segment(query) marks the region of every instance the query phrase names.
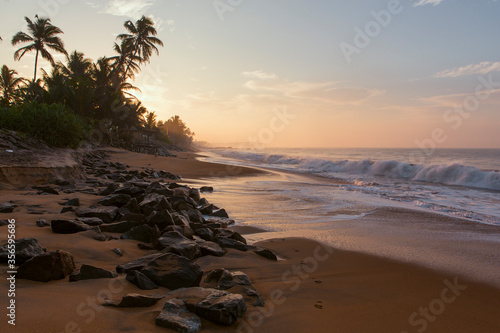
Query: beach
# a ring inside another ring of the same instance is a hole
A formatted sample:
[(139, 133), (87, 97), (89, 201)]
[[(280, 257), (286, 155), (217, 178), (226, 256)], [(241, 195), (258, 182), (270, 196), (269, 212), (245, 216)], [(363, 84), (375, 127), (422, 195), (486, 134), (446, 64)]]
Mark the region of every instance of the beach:
[[(251, 245), (269, 249), (279, 257), (278, 261), (269, 260), (251, 251), (241, 251), (231, 248), (221, 257), (208, 255), (193, 259), (205, 273), (218, 268), (245, 272), (265, 303), (263, 307), (249, 304), (243, 316), (230, 326), (220, 326), (202, 318), (202, 332), (498, 332), (500, 324), (496, 311), (500, 306), (498, 239), (500, 232), (497, 226), (465, 222), (460, 219), (421, 211), (390, 207), (384, 208), (367, 206), (373, 214), (360, 216), (360, 211), (338, 210), (335, 214), (355, 217), (342, 219), (334, 228), (285, 228), (269, 232), (269, 224), (282, 225), (282, 216), (269, 216), (269, 222), (263, 223), (266, 214), (274, 210), (282, 214), (285, 203), (273, 196), (262, 199), (256, 190), (251, 194), (241, 190), (242, 184), (259, 184), (276, 178), (301, 186), (306, 182), (302, 176), (241, 166), (237, 167), (201, 161), (196, 153), (176, 153), (178, 157), (164, 157), (134, 153), (118, 149), (108, 149), (108, 161), (127, 164), (129, 169), (161, 169), (184, 178), (174, 181), (191, 187), (214, 186), (213, 193), (201, 193), (208, 201), (226, 209), (230, 217), (238, 222), (229, 228), (241, 233)], [(149, 307), (119, 308), (101, 306), (106, 299), (120, 299), (124, 294), (167, 295), (168, 288), (140, 290), (120, 274), (115, 278), (68, 282), (68, 278), (46, 282), (39, 282), (22, 279), (16, 279), (16, 327), (7, 323), (6, 306), (2, 305), (1, 332), (170, 332), (165, 328), (155, 325), (155, 319), (162, 310), (165, 299)], [(78, 198), (81, 208), (97, 204), (102, 196), (81, 192), (39, 195), (29, 184), (29, 177), (25, 177), (21, 188), (12, 184), (0, 191), (1, 202), (13, 202), (18, 206), (11, 212), (0, 217), (15, 220), (17, 238), (33, 237), (48, 251), (62, 250), (73, 254), (76, 267), (86, 264), (114, 272), (117, 265), (122, 265), (150, 253), (138, 247), (136, 240), (113, 238), (113, 233), (105, 232), (107, 241), (96, 241), (91, 230), (70, 234), (56, 234), (48, 227), (39, 227), (34, 223), (41, 218), (48, 221), (75, 217), (74, 212), (61, 213), (61, 201)], [(0, 244), (7, 243), (7, 225), (0, 228)], [(297, 224), (304, 216), (289, 210), (289, 219)], [(9, 281), (1, 279), (0, 290), (4, 295), (9, 289)], [(244, 222), (246, 216), (259, 215), (259, 221)], [(120, 247), (124, 255), (118, 257), (113, 250)], [(7, 276), (7, 265), (1, 264), (2, 275)], [(203, 279), (200, 287), (214, 287)], [(72, 181), (84, 182), (74, 173)], [(270, 198), (274, 204), (268, 207), (263, 206)], [(316, 227), (321, 224), (320, 217), (315, 216)]]

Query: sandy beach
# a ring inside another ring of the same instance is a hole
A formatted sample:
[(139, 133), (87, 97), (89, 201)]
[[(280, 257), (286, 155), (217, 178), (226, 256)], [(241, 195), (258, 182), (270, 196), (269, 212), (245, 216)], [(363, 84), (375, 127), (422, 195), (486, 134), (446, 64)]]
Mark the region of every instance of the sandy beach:
[[(500, 307), (500, 289), (493, 280), (485, 281), (474, 277), (466, 266), (485, 253), (490, 253), (492, 262), (498, 262), (496, 243), (486, 241), (480, 244), (441, 242), (439, 238), (431, 238), (433, 221), (448, 225), (447, 231), (450, 235), (468, 232), (498, 235), (497, 227), (466, 224), (466, 230), (458, 219), (448, 218), (437, 219), (433, 214), (386, 209), (356, 221), (359, 225), (336, 235), (340, 238), (353, 240), (335, 248), (309, 238), (297, 237), (297, 232), (268, 233), (256, 226), (243, 224), (231, 228), (242, 234), (253, 245), (269, 249), (279, 257), (279, 262), (266, 259), (253, 252), (228, 249), (223, 257), (205, 256), (194, 260), (204, 272), (219, 268), (246, 273), (265, 302), (263, 307), (248, 305), (245, 314), (228, 328), (202, 319), (203, 332), (497, 332), (500, 327), (497, 311)], [(165, 295), (170, 291), (163, 287), (153, 290), (140, 290), (121, 274), (116, 278), (68, 282), (68, 278), (47, 282), (38, 282), (22, 279), (16, 279), (16, 327), (7, 324), (6, 304), (2, 304), (0, 332), (171, 332), (154, 324), (168, 297), (153, 306), (142, 308), (113, 308), (100, 305), (107, 299), (120, 299), (124, 294)], [(48, 221), (75, 217), (73, 212), (61, 214), (61, 201), (78, 198), (82, 207), (96, 205), (102, 197), (80, 192), (56, 195), (38, 195), (36, 190), (25, 187), (0, 190), (1, 202), (14, 202), (17, 206), (13, 212), (0, 215), (0, 219), (16, 219), (16, 239), (28, 237), (36, 238), (40, 245), (48, 250), (63, 250), (73, 254), (76, 267), (87, 263), (113, 272), (116, 267), (153, 252), (137, 247), (138, 241), (112, 238), (103, 242), (95, 240), (91, 231), (68, 234), (54, 234), (49, 227), (39, 228), (35, 223), (40, 217)], [(215, 183), (215, 177), (228, 174), (228, 166), (198, 161), (194, 153), (178, 153), (176, 157), (158, 157), (113, 149), (108, 160), (128, 164), (131, 169), (151, 168), (182, 175), (188, 182)], [(398, 242), (402, 244), (411, 241), (404, 234), (409, 225), (401, 221), (414, 221), (413, 226), (427, 226), (419, 235), (422, 239), (413, 239), (414, 247), (422, 246), (419, 256), (401, 252), (398, 261), (387, 253), (398, 252)], [(450, 256), (438, 256), (440, 262), (453, 257), (454, 263), (445, 267), (437, 264), (433, 266), (411, 261), (418, 257), (431, 257), (446, 248)], [(383, 225), (398, 232), (374, 234), (372, 240), (360, 226), (364, 223), (373, 223), (373, 230)], [(239, 167), (238, 176), (261, 177), (263, 171)], [(216, 202), (221, 208), (230, 207), (229, 212), (236, 209), (229, 195), (216, 197), (218, 202), (224, 198), (228, 203)], [(0, 286), (3, 301), (9, 288), (9, 282), (3, 277)], [(7, 226), (0, 226), (0, 244), (7, 242)], [(375, 252), (391, 237), (394, 245)], [(2, 276), (7, 276), (7, 265), (1, 264)], [(119, 247), (124, 253), (120, 258), (113, 251)], [(203, 279), (200, 287), (214, 287)]]

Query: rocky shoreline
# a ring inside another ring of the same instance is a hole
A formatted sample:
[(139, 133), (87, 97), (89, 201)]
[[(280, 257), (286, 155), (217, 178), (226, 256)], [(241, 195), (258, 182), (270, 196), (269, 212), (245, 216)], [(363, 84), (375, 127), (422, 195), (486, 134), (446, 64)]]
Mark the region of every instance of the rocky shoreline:
[[(50, 228), (54, 234), (68, 234), (85, 233), (97, 242), (135, 240), (139, 249), (144, 250), (144, 256), (117, 266), (115, 271), (108, 270), (86, 263), (76, 267), (73, 255), (61, 249), (47, 250), (33, 238), (16, 239), (17, 278), (43, 282), (64, 279), (69, 283), (91, 279), (114, 279), (123, 274), (128, 282), (136, 286), (137, 292), (124, 295), (120, 300), (107, 300), (100, 305), (120, 308), (153, 306), (160, 300), (165, 303), (161, 312), (155, 320), (157, 325), (180, 332), (199, 332), (202, 328), (202, 318), (218, 325), (233, 325), (251, 307), (263, 307), (265, 302), (244, 272), (228, 270), (221, 268), (204, 272), (194, 261), (203, 256), (224, 256), (228, 249), (254, 252), (256, 257), (263, 257), (277, 261), (277, 256), (270, 250), (249, 245), (241, 234), (226, 228), (235, 222), (229, 218), (225, 210), (210, 203), (201, 195), (205, 191), (213, 191), (212, 187), (193, 188), (179, 184), (181, 177), (166, 171), (147, 168), (143, 170), (132, 169), (124, 163), (109, 161), (103, 151), (92, 151), (83, 156), (81, 165), (83, 182), (74, 183), (61, 179), (52, 184), (32, 187), (37, 195), (53, 196), (61, 206), (61, 213), (67, 218), (50, 220), (38, 219), (35, 224), (41, 228)], [(98, 205), (81, 206), (78, 198), (59, 200), (60, 195), (82, 193), (99, 196)], [(0, 203), (0, 213), (11, 213), (18, 207), (14, 202)], [(7, 262), (9, 250), (7, 244), (0, 247), (0, 262)], [(141, 295), (140, 290), (158, 290), (156, 295)], [(118, 258), (123, 255), (123, 250), (117, 246), (113, 250)]]

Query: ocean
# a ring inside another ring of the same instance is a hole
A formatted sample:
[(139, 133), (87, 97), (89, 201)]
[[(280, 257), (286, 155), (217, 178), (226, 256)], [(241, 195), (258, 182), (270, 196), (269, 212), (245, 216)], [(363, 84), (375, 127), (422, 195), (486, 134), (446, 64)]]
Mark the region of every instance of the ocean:
[[(207, 152), (205, 160), (233, 165), (245, 165), (280, 171), (291, 171), (299, 175), (315, 175), (315, 181), (275, 178), (256, 182), (248, 181), (238, 184), (241, 188), (239, 192), (233, 187), (234, 192), (247, 194), (257, 191), (269, 199), (269, 195), (279, 193), (273, 199), (294, 204), (289, 207), (278, 207), (287, 211), (300, 207), (301, 211), (309, 217), (308, 221), (325, 219), (330, 220), (351, 218), (367, 214), (372, 207), (383, 206), (394, 206), (428, 211), (463, 218), (474, 222), (491, 224), (500, 226), (500, 149), (437, 149), (430, 151), (415, 149), (308, 148), (274, 148), (261, 150), (211, 149)], [(244, 220), (263, 223), (254, 212), (240, 217)], [(220, 180), (220, 186), (236, 186), (228, 181)], [(262, 225), (274, 231), (278, 228), (276, 224)], [(270, 207), (267, 213), (278, 214), (276, 208)]]

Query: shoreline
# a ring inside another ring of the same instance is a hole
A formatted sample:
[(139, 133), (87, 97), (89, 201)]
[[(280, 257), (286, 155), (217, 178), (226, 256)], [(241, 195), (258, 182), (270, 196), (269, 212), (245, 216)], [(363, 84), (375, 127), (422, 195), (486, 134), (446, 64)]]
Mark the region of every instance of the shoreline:
[[(282, 259), (276, 262), (257, 256), (251, 251), (241, 252), (230, 248), (223, 257), (205, 256), (195, 260), (205, 272), (221, 267), (245, 272), (267, 304), (262, 308), (249, 306), (244, 316), (235, 324), (226, 328), (204, 321), (202, 332), (273, 332), (278, 331), (301, 332), (334, 330), (349, 332), (414, 332), (425, 327), (432, 331), (468, 332), (472, 330), (484, 332), (496, 332), (499, 322), (492, 310), (499, 307), (500, 288), (486, 285), (460, 276), (381, 256), (335, 248), (308, 238), (281, 237), (259, 241), (258, 236), (262, 234), (258, 226), (237, 225), (229, 228), (239, 232), (250, 241), (255, 237), (255, 244), (270, 249)], [(171, 332), (155, 325), (154, 321), (164, 302), (148, 308), (133, 308), (122, 311), (96, 305), (93, 319), (81, 314), (93, 308), (84, 305), (89, 296), (95, 298), (100, 291), (110, 287), (106, 279), (82, 281), (68, 284), (66, 279), (46, 283), (18, 280), (18, 329), (34, 332), (43, 327), (42, 331), (63, 332), (66, 323), (75, 322), (82, 332), (90, 331), (117, 332), (134, 329), (143, 332)], [(45, 195), (26, 195), (30, 191), (25, 190), (0, 190), (0, 196), (19, 203), (21, 207), (3, 217), (16, 219), (18, 238), (33, 237), (50, 250), (63, 249), (74, 255), (77, 266), (84, 263), (111, 270), (118, 264), (128, 262), (144, 254), (133, 240), (113, 240), (97, 243), (87, 232), (70, 235), (56, 235), (46, 228), (35, 227), (35, 221), (41, 217), (48, 220), (67, 216), (59, 213), (61, 207), (57, 202), (64, 198), (79, 198), (82, 206), (94, 205), (100, 197), (91, 194), (77, 193), (56, 197)], [(207, 179), (211, 173), (227, 170), (227, 166), (197, 161), (191, 153), (180, 157), (188, 159), (157, 157), (147, 155), (138, 157), (134, 152), (111, 153), (110, 161), (127, 161), (132, 168), (151, 160), (144, 168), (164, 169), (175, 174), (185, 170), (190, 177), (185, 176), (188, 182), (214, 183), (214, 179)], [(141, 291), (131, 284), (124, 284), (113, 298), (126, 293), (138, 293), (152, 295), (167, 292), (163, 290)], [(243, 167), (245, 176), (262, 176), (264, 172)], [(124, 250), (124, 256), (118, 259), (111, 250), (117, 246)], [(420, 313), (420, 308), (430, 309), (429, 318)], [(37, 321), (26, 319), (30, 313), (37, 313)], [(0, 243), (5, 243), (4, 229), (0, 229)], [(1, 292), (7, 289), (5, 280), (0, 285)], [(44, 211), (42, 216), (32, 213), (36, 209)], [(0, 328), (10, 330), (2, 320)], [(57, 321), (52, 319), (54, 312), (59, 314)], [(123, 275), (115, 280), (125, 283)], [(64, 310), (58, 304), (65, 304)], [(3, 274), (6, 267), (1, 265)], [(195, 170), (206, 167), (203, 171)]]

